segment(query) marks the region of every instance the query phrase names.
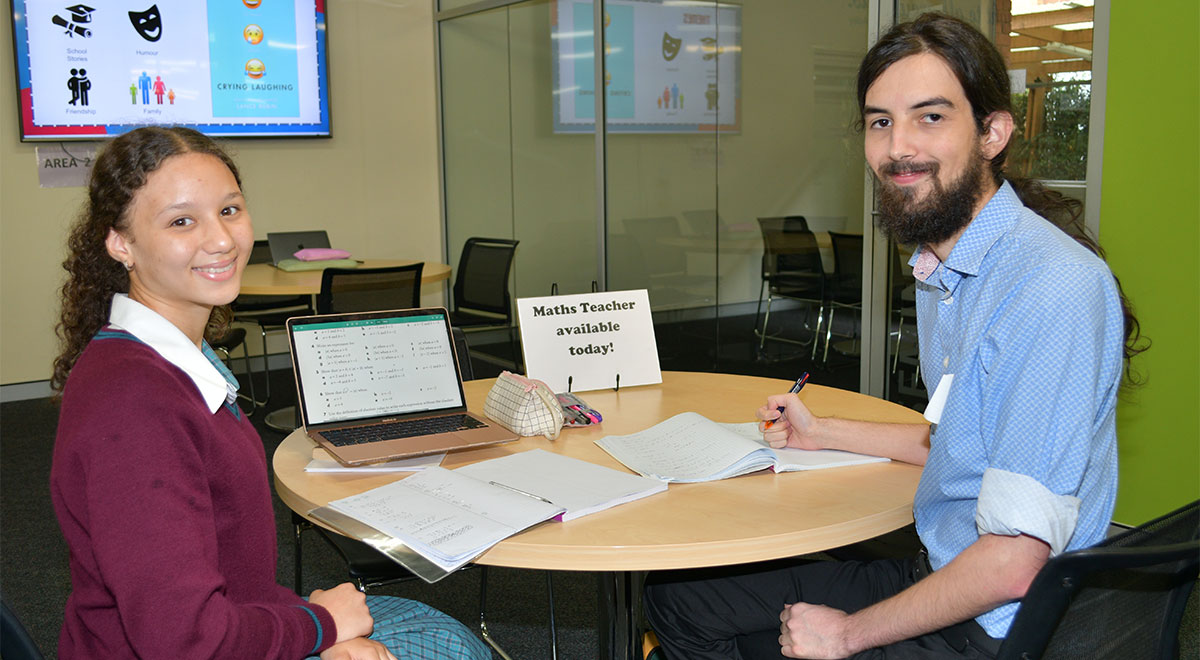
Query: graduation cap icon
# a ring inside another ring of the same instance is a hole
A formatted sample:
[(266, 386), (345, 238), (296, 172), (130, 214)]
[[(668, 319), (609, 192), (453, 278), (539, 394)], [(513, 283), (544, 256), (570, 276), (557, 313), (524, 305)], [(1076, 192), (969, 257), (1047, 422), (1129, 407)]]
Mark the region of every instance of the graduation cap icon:
[(83, 4), (77, 4), (66, 8), (66, 11), (71, 12), (71, 21), (77, 23), (90, 23), (92, 18), (91, 13), (96, 9)]
[(53, 16), (51, 20), (54, 24), (64, 28), (65, 33), (71, 37), (78, 35), (85, 38), (91, 37), (92, 33), (89, 29), (79, 24), (91, 23), (92, 18), (91, 14), (95, 9), (86, 5), (80, 4), (65, 8), (71, 17), (70, 21), (58, 15)]

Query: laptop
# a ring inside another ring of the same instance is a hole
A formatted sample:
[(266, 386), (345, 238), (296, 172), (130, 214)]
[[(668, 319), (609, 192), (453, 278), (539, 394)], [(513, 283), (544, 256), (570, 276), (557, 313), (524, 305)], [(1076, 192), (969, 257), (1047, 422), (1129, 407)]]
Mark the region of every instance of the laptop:
[(295, 317), (286, 322), (298, 394), (298, 407), (306, 433), (340, 462), (350, 466), (516, 440), (517, 435), (483, 417), (467, 411), (462, 379), (447, 311), (441, 307)]
[(330, 244), (326, 230), (318, 231), (278, 232), (267, 232), (267, 239), (272, 259), (272, 264), (278, 266), (281, 260), (294, 258), (295, 252), (307, 248), (329, 248)]

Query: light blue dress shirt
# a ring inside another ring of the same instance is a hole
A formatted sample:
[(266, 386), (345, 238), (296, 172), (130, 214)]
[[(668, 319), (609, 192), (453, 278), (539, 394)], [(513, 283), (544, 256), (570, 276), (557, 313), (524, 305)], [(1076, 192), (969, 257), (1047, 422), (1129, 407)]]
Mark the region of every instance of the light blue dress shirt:
[[(921, 369), (931, 396), (944, 375), (954, 375), (941, 417), (931, 430), (931, 449), (913, 503), (917, 529), (936, 571), (984, 534), (1027, 534), (1047, 542), (1054, 553), (1090, 546), (1103, 539), (1112, 514), (1117, 487), (1116, 402), (1123, 370), (1123, 316), (1114, 278), (1102, 260), (1022, 204), (1007, 181), (957, 240), (947, 260), (915, 284)], [(1004, 637), (1018, 606), (1011, 602), (976, 618), (991, 637)], [(909, 265), (917, 263), (922, 250), (917, 251)]]

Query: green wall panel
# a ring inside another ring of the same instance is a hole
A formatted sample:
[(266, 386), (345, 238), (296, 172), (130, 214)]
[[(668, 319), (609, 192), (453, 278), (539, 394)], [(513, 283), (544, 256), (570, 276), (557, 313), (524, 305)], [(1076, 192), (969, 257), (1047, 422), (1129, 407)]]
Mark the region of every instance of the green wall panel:
[(1144, 334), (1153, 342), (1151, 349), (1134, 360), (1133, 369), (1145, 384), (1125, 391), (1117, 413), (1121, 473), (1115, 521), (1136, 524), (1200, 497), (1200, 210), (1200, 124), (1195, 115), (1200, 102), (1200, 4), (1192, 0), (1172, 0), (1159, 2), (1112, 2), (1110, 31), (1100, 230), (1110, 263), (1133, 304)]

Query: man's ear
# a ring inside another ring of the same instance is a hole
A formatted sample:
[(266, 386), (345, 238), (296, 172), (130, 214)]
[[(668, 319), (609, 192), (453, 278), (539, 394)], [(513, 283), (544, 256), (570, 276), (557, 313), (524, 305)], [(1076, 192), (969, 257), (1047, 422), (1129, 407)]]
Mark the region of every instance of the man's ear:
[(129, 268), (133, 266), (133, 260), (128, 245), (129, 241), (119, 232), (116, 229), (110, 228), (105, 240), (105, 243), (108, 254), (115, 260)]
[(1014, 127), (1014, 120), (1010, 113), (1002, 111), (997, 111), (988, 116), (985, 122), (985, 127), (981, 139), (981, 151), (986, 159), (991, 160), (1007, 146)]

